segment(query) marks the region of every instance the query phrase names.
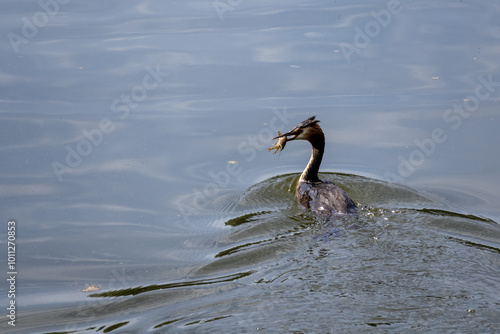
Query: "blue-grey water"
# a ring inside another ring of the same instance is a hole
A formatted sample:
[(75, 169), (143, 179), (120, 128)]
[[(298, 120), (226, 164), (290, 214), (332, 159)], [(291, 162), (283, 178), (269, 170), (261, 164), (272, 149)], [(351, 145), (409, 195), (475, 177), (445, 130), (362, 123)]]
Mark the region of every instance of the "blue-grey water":
[[(383, 1), (278, 1), (216, 0), (194, 1), (105, 1), (34, 0), (1, 2), (0, 124), (1, 268), (1, 332), (38, 333), (232, 333), (355, 333), (359, 332), (466, 333), (498, 333), (500, 329), (500, 114), (500, 4), (496, 1), (393, 0)], [(309, 157), (310, 144), (291, 141), (279, 155), (267, 152), (277, 131), (285, 131), (315, 114), (328, 139), (320, 175), (345, 189), (359, 206), (359, 216), (323, 221), (298, 207), (293, 188)], [(9, 233), (9, 222), (15, 222), (15, 235)], [(8, 252), (9, 240), (15, 244), (15, 253)]]

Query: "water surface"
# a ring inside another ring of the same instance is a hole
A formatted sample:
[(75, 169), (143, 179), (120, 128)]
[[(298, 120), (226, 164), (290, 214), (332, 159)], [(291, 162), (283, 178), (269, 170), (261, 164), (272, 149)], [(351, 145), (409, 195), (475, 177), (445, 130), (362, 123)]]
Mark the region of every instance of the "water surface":
[[(57, 332), (232, 332), (357, 332), (361, 331), (472, 332), (494, 333), (499, 327), (500, 212), (498, 126), (499, 74), (499, 5), (495, 2), (402, 1), (396, 9), (384, 1), (330, 2), (151, 2), (70, 2), (44, 9), (36, 2), (5, 1), (2, 13), (3, 61), (0, 67), (0, 149), (2, 153), (0, 191), (3, 221), (17, 220), (17, 327), (1, 322), (2, 332), (44, 333)], [(266, 152), (277, 130), (284, 131), (315, 114), (328, 139), (320, 175), (344, 188), (360, 207), (360, 215), (324, 222), (296, 205), (294, 186), (310, 155), (308, 143), (292, 141), (280, 155)], [(7, 286), (2, 285), (1, 300), (7, 305)], [(27, 21), (39, 26), (28, 34)], [(7, 228), (0, 242), (7, 248)], [(24, 39), (13, 45), (13, 33)], [(83, 292), (90, 286), (100, 287), (97, 291)]]

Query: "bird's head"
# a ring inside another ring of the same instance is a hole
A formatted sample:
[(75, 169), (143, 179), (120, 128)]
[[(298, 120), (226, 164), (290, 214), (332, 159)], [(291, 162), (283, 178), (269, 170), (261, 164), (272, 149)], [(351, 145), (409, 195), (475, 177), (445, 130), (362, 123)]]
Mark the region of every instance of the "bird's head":
[(306, 140), (311, 141), (312, 137), (320, 134), (323, 135), (322, 131), (318, 124), (319, 120), (315, 120), (315, 116), (313, 116), (298, 124), (295, 128), (290, 131), (273, 138), (273, 140), (283, 137), (286, 137), (286, 141), (299, 140)]

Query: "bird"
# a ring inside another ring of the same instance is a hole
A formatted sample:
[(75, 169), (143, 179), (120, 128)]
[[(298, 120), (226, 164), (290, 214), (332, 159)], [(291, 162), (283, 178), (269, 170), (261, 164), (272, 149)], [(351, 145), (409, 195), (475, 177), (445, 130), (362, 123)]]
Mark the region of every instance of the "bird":
[(345, 191), (333, 183), (319, 179), (318, 174), (325, 147), (325, 136), (321, 128), (318, 124), (319, 120), (316, 120), (316, 116), (312, 116), (296, 126), (290, 131), (283, 134), (279, 133), (273, 140), (279, 139), (274, 148), (283, 150), (285, 143), (296, 140), (307, 140), (312, 146), (312, 153), (308, 163), (301, 175), (296, 188), (296, 194), (298, 201), (303, 207), (320, 216), (327, 217), (340, 215), (357, 214), (357, 208), (354, 202)]

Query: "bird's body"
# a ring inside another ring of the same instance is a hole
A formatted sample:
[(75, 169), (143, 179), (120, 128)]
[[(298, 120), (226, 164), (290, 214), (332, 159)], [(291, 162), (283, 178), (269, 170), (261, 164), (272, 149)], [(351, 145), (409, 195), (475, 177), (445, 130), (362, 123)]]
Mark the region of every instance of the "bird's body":
[(356, 214), (357, 209), (353, 201), (349, 197), (345, 191), (333, 183), (326, 181), (313, 182), (301, 180), (299, 180), (296, 190), (298, 200), (301, 205), (315, 213), (322, 216), (329, 216), (341, 214)]
[(287, 142), (298, 139), (306, 140), (310, 142), (312, 146), (312, 152), (311, 157), (298, 182), (296, 190), (298, 201), (301, 205), (315, 213), (322, 216), (329, 216), (343, 214), (356, 214), (357, 210), (356, 206), (345, 191), (340, 188), (333, 183), (327, 181), (323, 181), (318, 178), (318, 173), (324, 152), (325, 142), (324, 134), (314, 116), (297, 125), (294, 129), (275, 138), (281, 138), (285, 137)]

